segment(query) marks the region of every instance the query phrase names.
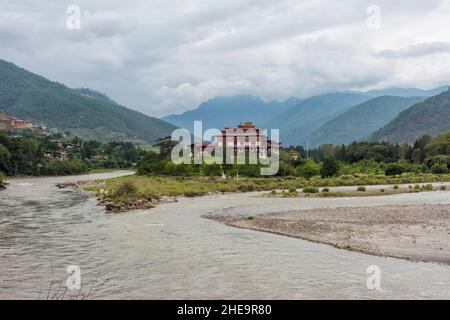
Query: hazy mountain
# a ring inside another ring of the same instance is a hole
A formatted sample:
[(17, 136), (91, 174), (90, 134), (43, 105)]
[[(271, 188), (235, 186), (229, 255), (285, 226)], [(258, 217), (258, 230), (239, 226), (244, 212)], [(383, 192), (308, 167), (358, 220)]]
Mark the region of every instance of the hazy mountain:
[(329, 93), (308, 98), (291, 107), (284, 112), (273, 118), (263, 125), (264, 128), (273, 129), (277, 128), (280, 129), (280, 140), (285, 146), (292, 145), (305, 145), (306, 141), (311, 133), (332, 119), (345, 112), (356, 105), (371, 99), (371, 97), (362, 94), (352, 93)]
[(117, 104), (104, 95), (92, 90), (81, 89), (72, 89), (58, 83), (49, 80), (20, 68), (11, 63), (0, 60), (0, 112), (6, 112), (7, 114), (64, 131), (69, 131), (85, 139), (94, 139), (103, 141), (116, 140), (139, 140), (151, 142), (158, 138), (169, 135), (176, 128), (172, 125), (160, 120), (126, 108)]
[(375, 131), (381, 128), (398, 115), (402, 111), (413, 105), (426, 99), (425, 97), (404, 97), (382, 96), (370, 100), (353, 107), (349, 110), (335, 118), (329, 121), (310, 135), (310, 146), (315, 147), (328, 143), (335, 144), (347, 144), (359, 140), (367, 138)]
[(292, 98), (283, 103), (275, 101), (265, 102), (260, 98), (247, 95), (239, 95), (228, 97), (216, 97), (201, 104), (194, 110), (188, 111), (178, 115), (172, 115), (161, 118), (179, 127), (193, 131), (193, 122), (196, 120), (203, 120), (203, 130), (211, 128), (221, 129), (225, 127), (234, 127), (242, 122), (251, 121), (257, 125), (260, 126), (272, 117), (284, 111), (291, 106), (299, 102), (300, 98)]
[(429, 98), (422, 102), (418, 103), (403, 111), (394, 119), (384, 127), (373, 134), (372, 139), (396, 142), (414, 142), (417, 138), (426, 134), (434, 136), (446, 131), (450, 130), (450, 90), (436, 96)]
[(412, 97), (431, 97), (439, 94), (445, 91), (450, 87), (447, 86), (443, 86), (429, 90), (425, 90), (416, 88), (394, 88), (378, 89), (367, 91), (365, 94), (373, 96), (389, 96)]

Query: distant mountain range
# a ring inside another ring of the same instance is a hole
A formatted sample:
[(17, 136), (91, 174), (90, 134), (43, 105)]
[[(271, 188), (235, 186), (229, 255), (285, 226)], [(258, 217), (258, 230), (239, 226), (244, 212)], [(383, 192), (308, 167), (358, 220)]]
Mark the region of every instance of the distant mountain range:
[(381, 96), (362, 103), (353, 107), (344, 113), (329, 121), (321, 127), (310, 134), (310, 146), (316, 147), (326, 143), (337, 145), (350, 143), (356, 140), (368, 139), (373, 132), (384, 126), (392, 120), (402, 111), (417, 103), (427, 99), (424, 97), (419, 97)]
[(193, 122), (200, 119), (203, 123), (203, 130), (211, 128), (223, 129), (225, 127), (236, 127), (240, 122), (251, 121), (257, 125), (261, 126), (272, 117), (283, 112), (300, 101), (300, 98), (291, 98), (284, 102), (270, 101), (268, 103), (257, 97), (246, 95), (239, 95), (228, 97), (216, 97), (201, 104), (194, 110), (188, 111), (178, 115), (172, 115), (164, 117), (162, 119), (175, 125), (189, 130), (193, 132)]
[(434, 136), (446, 131), (450, 130), (450, 89), (443, 93), (427, 99), (424, 101), (416, 104), (400, 113), (397, 117), (372, 135), (372, 140), (380, 140), (396, 142), (414, 142), (417, 138), (427, 134), (428, 135)]
[(179, 127), (186, 128), (192, 132), (194, 120), (203, 120), (203, 129), (212, 128), (234, 127), (241, 122), (252, 121), (259, 127), (270, 129), (276, 128), (280, 129), (280, 139), (284, 146), (295, 145), (304, 145), (308, 142), (311, 147), (317, 147), (325, 143), (338, 144), (346, 144), (358, 140), (371, 138), (374, 132), (386, 125), (403, 111), (417, 103), (446, 91), (449, 86), (444, 86), (429, 90), (414, 88), (392, 88), (372, 90), (365, 92), (359, 92), (355, 91), (328, 93), (307, 98), (302, 100), (298, 98), (291, 98), (282, 103), (274, 101), (266, 102), (259, 98), (251, 96), (218, 97), (202, 103), (195, 109), (179, 115), (173, 115), (161, 118)]
[(117, 140), (122, 141), (131, 141), (152, 143), (157, 139), (171, 134), (176, 127), (166, 122), (129, 109), (120, 105), (105, 95), (90, 89), (72, 89), (58, 83), (49, 80), (18, 67), (11, 63), (0, 60), (0, 111), (16, 117), (63, 131), (69, 131), (85, 139), (93, 139), (103, 141)]
[(183, 127), (192, 131), (194, 120), (203, 120), (203, 130), (210, 128), (234, 127), (242, 122), (251, 121), (260, 127), (270, 129), (279, 128), (282, 145), (305, 145), (307, 140), (313, 148), (327, 143), (340, 144), (362, 139), (385, 140), (393, 142), (412, 142), (423, 134), (435, 135), (450, 129), (450, 91), (447, 86), (428, 90), (413, 88), (392, 88), (362, 92), (339, 92), (322, 94), (304, 99), (291, 98), (283, 102), (267, 101), (257, 97), (246, 95), (226, 97), (216, 97), (201, 104), (195, 109), (179, 115), (171, 115), (160, 120), (126, 108), (104, 94), (88, 88), (72, 89), (34, 74), (0, 59), (0, 113), (30, 121), (37, 125), (43, 125), (63, 131), (69, 131), (85, 139), (131, 141), (142, 143), (153, 143), (156, 139), (167, 136), (177, 127)]
[(371, 96), (389, 96), (412, 97), (429, 97), (437, 95), (445, 91), (450, 87), (447, 86), (442, 86), (437, 88), (426, 90), (415, 88), (393, 88), (381, 89), (371, 90), (364, 93)]
[(329, 93), (308, 98), (293, 106), (264, 124), (264, 128), (276, 128), (280, 129), (280, 140), (285, 146), (292, 145), (305, 145), (307, 140), (312, 132), (316, 130), (329, 121), (350, 109), (356, 105), (371, 99), (371, 97), (362, 94), (352, 93)]

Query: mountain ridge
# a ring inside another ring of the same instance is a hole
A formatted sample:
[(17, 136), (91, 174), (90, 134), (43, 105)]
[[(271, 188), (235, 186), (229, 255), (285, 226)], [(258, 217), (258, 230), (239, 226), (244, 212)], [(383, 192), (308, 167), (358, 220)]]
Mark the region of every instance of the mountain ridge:
[(440, 94), (434, 96), (414, 105), (400, 113), (397, 117), (376, 132), (371, 136), (371, 140), (395, 142), (406, 142), (411, 143), (418, 138), (424, 135), (436, 136), (443, 132), (450, 130), (450, 89)]
[(317, 147), (323, 144), (333, 144), (335, 145), (346, 144), (364, 139), (369, 138), (371, 134), (385, 125), (394, 118), (402, 111), (417, 103), (427, 99), (424, 97), (411, 97), (389, 96), (383, 96), (374, 98), (355, 106), (349, 110), (324, 124), (324, 125), (313, 132), (310, 136), (310, 146)]
[(268, 121), (264, 126), (266, 128), (280, 128), (280, 141), (285, 145), (305, 145), (306, 141), (311, 133), (330, 120), (351, 108), (353, 106), (368, 100), (372, 97), (361, 94), (342, 92), (334, 92), (315, 96), (308, 98), (293, 106), (284, 112)]
[(161, 118), (161, 119), (169, 122), (179, 127), (185, 128), (192, 132), (193, 130), (193, 122), (197, 120), (202, 120), (203, 124), (203, 129), (215, 128), (220, 130), (224, 127), (234, 127), (238, 124), (245, 121), (251, 121), (260, 126), (271, 117), (282, 112), (297, 102), (299, 98), (291, 98), (284, 102), (270, 101), (264, 102), (261, 98), (249, 95), (235, 95), (233, 96), (221, 96), (210, 99), (202, 103), (195, 109), (176, 115), (171, 115)]
[[(0, 111), (20, 118), (63, 131), (69, 131), (85, 139), (95, 139), (101, 141), (117, 140), (122, 141), (140, 141), (150, 143), (161, 137), (169, 135), (176, 127), (159, 119), (148, 116), (115, 103), (93, 96), (86, 96), (86, 92), (82, 93), (79, 89), (73, 89), (30, 72), (11, 63), (0, 59)], [(91, 94), (97, 91), (89, 89)], [(97, 92), (105, 97), (107, 96)]]

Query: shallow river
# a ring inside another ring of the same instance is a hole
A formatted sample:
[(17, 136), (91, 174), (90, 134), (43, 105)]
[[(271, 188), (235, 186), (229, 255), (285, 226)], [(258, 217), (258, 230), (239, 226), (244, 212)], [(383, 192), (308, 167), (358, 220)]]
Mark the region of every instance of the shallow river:
[[(147, 298), (152, 299), (187, 298), (219, 299), (224, 298), (247, 299), (297, 299), (352, 298), (375, 299), (450, 298), (450, 266), (427, 263), (416, 263), (399, 259), (376, 257), (282, 236), (230, 227), (200, 216), (224, 210), (229, 214), (242, 215), (278, 211), (324, 207), (365, 206), (396, 204), (450, 204), (449, 192), (440, 192), (361, 198), (317, 199), (283, 199), (263, 198), (254, 193), (211, 196), (193, 199), (181, 198), (178, 202), (162, 204), (153, 209), (116, 215), (106, 214), (103, 208), (96, 205), (96, 199), (86, 194), (56, 187), (54, 183), (110, 177), (127, 173), (120, 172), (77, 177), (13, 179), (7, 190), (0, 192), (0, 299), (26, 298), (51, 298), (54, 291), (57, 298), (57, 286), (69, 276), (65, 269), (70, 265), (80, 266), (83, 291), (88, 293), (93, 283), (89, 298)], [(369, 290), (366, 283), (368, 276), (366, 269), (372, 265), (379, 266), (381, 273), (380, 290)]]

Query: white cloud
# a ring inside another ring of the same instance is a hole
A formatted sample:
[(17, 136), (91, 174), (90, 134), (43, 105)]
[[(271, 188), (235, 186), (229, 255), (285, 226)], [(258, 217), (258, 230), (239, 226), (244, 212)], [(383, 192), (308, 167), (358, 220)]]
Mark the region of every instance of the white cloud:
[[(217, 0), (213, 1), (191, 0), (137, 0), (130, 2), (115, 0), (76, 0), (72, 2), (44, 0), (14, 1), (0, 0), (0, 57), (54, 80), (63, 82), (70, 86), (88, 86), (106, 93), (125, 105), (152, 115), (160, 116), (193, 108), (201, 102), (218, 95), (245, 94), (259, 95), (267, 99), (284, 99), (290, 96), (305, 96), (328, 91), (352, 89), (364, 89), (383, 86), (418, 86), (429, 87), (446, 83), (450, 73), (448, 60), (450, 32), (450, 0), (412, 1), (367, 1), (347, 0), (336, 2), (313, 0)], [(66, 30), (66, 8), (72, 4), (79, 5), (83, 12), (82, 30)], [(369, 30), (366, 25), (368, 5), (378, 5), (381, 10), (381, 30)]]

